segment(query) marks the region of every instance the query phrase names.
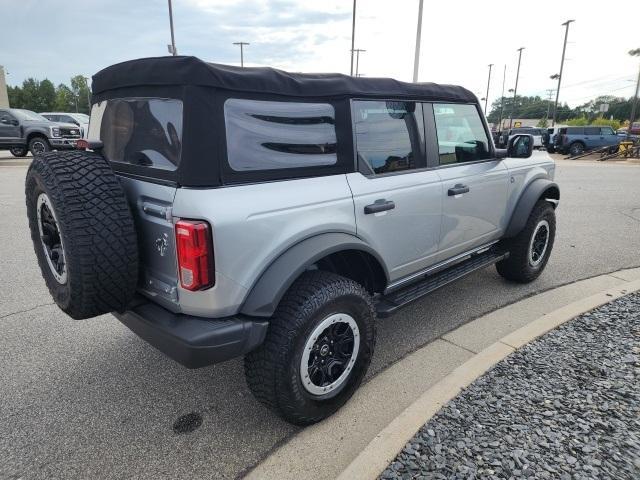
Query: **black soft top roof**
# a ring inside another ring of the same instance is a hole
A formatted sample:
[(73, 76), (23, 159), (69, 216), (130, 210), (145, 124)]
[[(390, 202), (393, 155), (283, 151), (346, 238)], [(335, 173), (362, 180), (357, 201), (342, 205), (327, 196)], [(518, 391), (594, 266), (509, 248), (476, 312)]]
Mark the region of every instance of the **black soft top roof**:
[(113, 65), (100, 71), (93, 76), (93, 93), (98, 94), (118, 88), (148, 86), (180, 86), (184, 85), (207, 86), (224, 90), (292, 96), (325, 97), (350, 96), (361, 97), (408, 97), (429, 100), (461, 102), (477, 102), (475, 95), (462, 87), (429, 83), (408, 83), (388, 78), (353, 77), (337, 73), (323, 74), (291, 73), (267, 67), (252, 67), (246, 68), (205, 62), (193, 56), (165, 56), (161, 57), (137, 59)]

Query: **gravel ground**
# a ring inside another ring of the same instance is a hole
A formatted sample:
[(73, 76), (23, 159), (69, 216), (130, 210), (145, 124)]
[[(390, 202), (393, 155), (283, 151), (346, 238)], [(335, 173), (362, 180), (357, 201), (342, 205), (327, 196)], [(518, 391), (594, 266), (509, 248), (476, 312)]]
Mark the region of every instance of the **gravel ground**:
[(418, 432), (379, 478), (386, 479), (558, 478), (563, 479), (639, 479), (640, 472), (640, 293), (621, 298), (571, 321), (506, 358), (450, 402)]

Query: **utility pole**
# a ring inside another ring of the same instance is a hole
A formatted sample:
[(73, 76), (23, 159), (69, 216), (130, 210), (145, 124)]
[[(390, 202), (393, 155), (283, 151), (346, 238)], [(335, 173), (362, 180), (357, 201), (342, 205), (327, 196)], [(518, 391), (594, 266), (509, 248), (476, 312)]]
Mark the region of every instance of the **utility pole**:
[(494, 64), (488, 64), (489, 70), (487, 88), (485, 99), (485, 104), (484, 113), (486, 117), (487, 112), (487, 108), (488, 102), (489, 92), (491, 77), (491, 73), (493, 65)]
[[(630, 118), (629, 126), (627, 132), (627, 139), (629, 139), (631, 135), (631, 131), (633, 124), (635, 120), (636, 109), (637, 109), (638, 98), (640, 87), (640, 70), (639, 68), (638, 78), (637, 80), (635, 93), (631, 111)], [(639, 48), (629, 51), (629, 55), (634, 56), (640, 56), (640, 48)]]
[(560, 71), (558, 75), (558, 82), (556, 90), (556, 97), (554, 107), (554, 113), (552, 123), (552, 127), (555, 126), (556, 121), (557, 117), (557, 110), (561, 83), (563, 71), (568, 34), (570, 24), (576, 20), (568, 20), (562, 24), (565, 28), (565, 33), (562, 53), (561, 60)]
[(178, 55), (177, 54), (177, 50), (175, 45), (174, 28), (173, 22), (172, 7), (172, 0), (168, 0), (169, 14), (170, 25), (171, 39), (171, 44), (169, 47), (169, 52), (174, 56)]
[(356, 61), (355, 76), (358, 77), (359, 69), (359, 56), (361, 52), (363, 53), (367, 51), (363, 49), (354, 49), (354, 50), (356, 54)]
[(352, 19), (352, 26), (351, 49), (351, 60), (350, 75), (353, 76), (354, 72), (354, 59), (355, 39), (355, 35), (356, 13), (356, 0), (353, 0)]
[(416, 41), (414, 63), (413, 82), (417, 83), (418, 79), (419, 61), (420, 54), (421, 34), (422, 23), (423, 9), (423, 0), (419, 0), (418, 22), (417, 25)]
[(247, 46), (251, 44), (247, 42), (233, 42), (233, 45), (237, 45), (240, 47), (241, 67), (242, 68), (244, 68), (243, 51), (244, 46)]
[(502, 88), (501, 99), (500, 114), (499, 127), (499, 131), (502, 131), (502, 125), (504, 109), (504, 93), (506, 78), (506, 70), (507, 66), (506, 64), (504, 65), (503, 78)]
[(521, 61), (522, 52), (525, 48), (526, 47), (522, 47), (517, 50), (519, 53), (518, 65), (517, 70), (516, 80), (514, 89), (513, 100), (510, 116), (509, 125), (509, 129), (513, 128), (512, 127), (513, 116), (514, 112), (516, 99), (517, 91)]
[(554, 89), (547, 89), (548, 94), (547, 105), (547, 111), (545, 119), (548, 120), (550, 112), (550, 107)]

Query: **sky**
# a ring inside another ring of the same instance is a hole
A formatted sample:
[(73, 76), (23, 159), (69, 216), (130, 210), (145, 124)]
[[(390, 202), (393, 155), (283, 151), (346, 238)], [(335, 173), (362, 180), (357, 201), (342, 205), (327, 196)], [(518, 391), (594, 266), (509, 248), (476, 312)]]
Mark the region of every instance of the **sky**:
[[(637, 27), (640, 10), (639, 0), (608, 5), (592, 0), (540, 0), (524, 3), (487, 0), (426, 1), (424, 5), (419, 80), (462, 85), (481, 98), (486, 94), (489, 63), (494, 64), (489, 95), (490, 102), (500, 97), (504, 70), (506, 64), (505, 92), (514, 87), (519, 48), (524, 46), (518, 86), (518, 94), (547, 97), (556, 84), (549, 76), (559, 72), (564, 32), (563, 22), (571, 19), (560, 99), (573, 107), (584, 103), (598, 95), (633, 96), (640, 63), (640, 57), (630, 57), (627, 52), (640, 46), (640, 31)], [(167, 0), (82, 0), (78, 2), (62, 2), (58, 0), (0, 0), (0, 64), (6, 69), (8, 85), (20, 85), (25, 78), (49, 79), (58, 84), (77, 74), (88, 76), (114, 63), (134, 58), (166, 55), (170, 37)], [(243, 41), (251, 43), (245, 49), (245, 65), (269, 66), (297, 72), (350, 72), (352, 0), (172, 0), (177, 53), (219, 63), (240, 64), (239, 48), (232, 42)], [(366, 50), (360, 55), (359, 72), (367, 76), (386, 76), (411, 82), (412, 76), (419, 0), (359, 0), (357, 4), (355, 47)]]

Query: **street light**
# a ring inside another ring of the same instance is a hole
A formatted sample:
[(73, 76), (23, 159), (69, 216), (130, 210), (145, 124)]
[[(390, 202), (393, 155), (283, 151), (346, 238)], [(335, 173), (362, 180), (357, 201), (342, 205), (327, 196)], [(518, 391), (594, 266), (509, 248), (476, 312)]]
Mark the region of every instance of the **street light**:
[(488, 80), (487, 87), (487, 91), (484, 101), (485, 99), (485, 104), (484, 113), (486, 117), (487, 111), (487, 106), (488, 102), (489, 92), (491, 77), (491, 73), (493, 65), (494, 64), (490, 64), (488, 65), (489, 69)]
[(517, 50), (519, 53), (517, 72), (515, 86), (513, 90), (514, 94), (513, 95), (513, 101), (510, 116), (509, 125), (509, 129), (513, 128), (512, 127), (512, 123), (515, 106), (517, 91), (521, 61), (522, 52), (525, 48), (526, 47), (522, 47)]
[(350, 75), (353, 76), (354, 72), (353, 66), (354, 60), (355, 38), (355, 34), (356, 12), (356, 0), (353, 0), (352, 19), (352, 25), (351, 48), (351, 60)]
[(565, 33), (562, 53), (561, 60), (560, 71), (557, 75), (558, 84), (557, 84), (555, 104), (554, 105), (554, 113), (552, 123), (552, 127), (555, 126), (557, 115), (557, 107), (559, 98), (561, 81), (562, 80), (563, 68), (565, 59), (565, 55), (567, 42), (569, 27), (570, 24), (576, 20), (568, 20), (562, 24), (565, 28)]
[(423, 0), (419, 0), (418, 22), (417, 25), (416, 41), (414, 63), (413, 81), (415, 84), (418, 80), (419, 60), (420, 53), (421, 35), (422, 20), (423, 12)]
[[(631, 132), (632, 127), (635, 119), (636, 110), (638, 101), (638, 97), (640, 88), (640, 71), (639, 69), (638, 78), (636, 84), (636, 88), (631, 112), (629, 126), (627, 132), (627, 139), (629, 139)], [(638, 48), (628, 52), (631, 56), (635, 57), (636, 56), (640, 56), (640, 48)]]
[(499, 124), (499, 131), (502, 131), (502, 125), (504, 109), (504, 93), (506, 77), (506, 69), (507, 65), (505, 63), (504, 67), (503, 76), (502, 90), (501, 97), (500, 117)]
[(170, 25), (171, 39), (171, 45), (168, 45), (169, 54), (170, 53), (174, 56), (178, 55), (177, 54), (177, 50), (175, 45), (174, 28), (173, 24), (172, 5), (172, 0), (168, 0), (169, 14)]
[(359, 67), (359, 56), (361, 52), (363, 53), (367, 51), (363, 49), (354, 49), (354, 51), (356, 54), (356, 63), (355, 76), (358, 77)]
[(233, 45), (237, 45), (240, 47), (241, 67), (242, 68), (244, 68), (243, 51), (244, 46), (247, 46), (251, 44), (247, 42), (233, 42)]

